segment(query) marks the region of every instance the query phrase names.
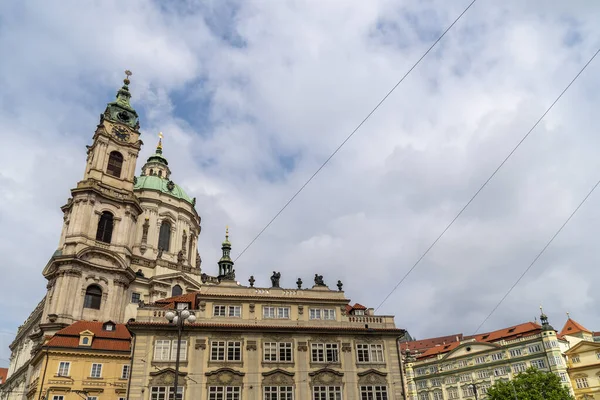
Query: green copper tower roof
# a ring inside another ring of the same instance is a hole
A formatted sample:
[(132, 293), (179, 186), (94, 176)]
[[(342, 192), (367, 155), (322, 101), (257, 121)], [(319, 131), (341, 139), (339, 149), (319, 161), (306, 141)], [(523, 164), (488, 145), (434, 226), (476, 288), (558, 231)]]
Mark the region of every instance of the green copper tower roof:
[(128, 69), (126, 72), (126, 77), (124, 80), (124, 84), (118, 91), (116, 95), (116, 100), (108, 104), (104, 113), (104, 118), (111, 121), (121, 123), (129, 126), (135, 129), (139, 129), (139, 120), (138, 115), (130, 103), (131, 94), (128, 86), (130, 82), (129, 78), (132, 74)]

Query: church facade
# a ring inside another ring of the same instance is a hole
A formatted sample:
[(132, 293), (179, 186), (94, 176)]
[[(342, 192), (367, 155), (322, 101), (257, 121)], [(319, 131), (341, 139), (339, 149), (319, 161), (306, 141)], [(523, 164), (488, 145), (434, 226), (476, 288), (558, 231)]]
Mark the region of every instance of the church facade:
[[(107, 104), (92, 137), (91, 145), (87, 146), (87, 158), (82, 178), (71, 191), (71, 196), (61, 208), (64, 214), (58, 247), (43, 270), (43, 275), (48, 281), (46, 295), (19, 329), (12, 344), (8, 378), (2, 389), (4, 398), (22, 398), (31, 374), (30, 360), (43, 344), (45, 338), (80, 320), (125, 322), (136, 316), (138, 304), (198, 290), (201, 284), (201, 261), (197, 246), (201, 220), (195, 208), (195, 199), (190, 198), (181, 187), (172, 180), (167, 158), (163, 155), (162, 138), (158, 142), (156, 151), (141, 167), (140, 175), (136, 176), (138, 157), (142, 144), (138, 114), (130, 103), (129, 72), (123, 86), (117, 91), (116, 100)], [(5, 393), (18, 393), (7, 397)]]

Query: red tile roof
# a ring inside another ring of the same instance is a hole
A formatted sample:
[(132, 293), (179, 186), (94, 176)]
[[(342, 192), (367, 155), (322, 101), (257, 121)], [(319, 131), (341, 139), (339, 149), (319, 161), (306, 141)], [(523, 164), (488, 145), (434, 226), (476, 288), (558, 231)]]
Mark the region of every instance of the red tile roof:
[(358, 310), (367, 310), (367, 307), (364, 306), (358, 303), (355, 303), (354, 307), (353, 305), (353, 309)]
[[(466, 336), (461, 340), (475, 339), (476, 342), (481, 342), (492, 343), (501, 340), (511, 340), (520, 337), (524, 337), (536, 334), (541, 332), (541, 326), (532, 322), (528, 322), (522, 324), (486, 333), (470, 336)], [(421, 354), (416, 357), (419, 359), (423, 359), (449, 352), (458, 347), (462, 343), (454, 341), (454, 342), (444, 345), (435, 345), (429, 348)], [(421, 342), (426, 342), (430, 340), (440, 339), (438, 337), (433, 339), (427, 339)]]
[(443, 345), (459, 341), (463, 339), (463, 333), (458, 334), (426, 339), (422, 340), (418, 340), (402, 343), (402, 348), (407, 349), (413, 351), (424, 351), (437, 345)]
[(0, 385), (4, 383), (6, 381), (8, 374), (8, 368), (0, 368)]
[(559, 334), (559, 336), (570, 335), (582, 332), (589, 333), (591, 334), (592, 332), (578, 323), (569, 317), (563, 328)]
[[(44, 344), (48, 347), (89, 349), (111, 351), (130, 351), (130, 344), (131, 336), (126, 326), (122, 324), (114, 324), (116, 328), (112, 331), (108, 331), (103, 329), (104, 322), (86, 321), (79, 321), (59, 331)], [(80, 333), (85, 331), (91, 331), (94, 335), (91, 346), (79, 346)]]
[(192, 292), (178, 296), (171, 297), (159, 300), (154, 303), (159, 306), (163, 304), (163, 308), (167, 309), (171, 309), (175, 308), (175, 303), (191, 303), (191, 309), (196, 311), (197, 307), (196, 300), (196, 296), (199, 292)]

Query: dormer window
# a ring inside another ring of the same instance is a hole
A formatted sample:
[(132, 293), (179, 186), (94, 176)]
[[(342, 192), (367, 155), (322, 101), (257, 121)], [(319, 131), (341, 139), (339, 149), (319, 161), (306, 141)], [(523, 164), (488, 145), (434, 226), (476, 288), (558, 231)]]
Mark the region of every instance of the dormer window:
[(89, 345), (89, 337), (85, 337), (83, 338), (82, 339), (82, 345)]
[(354, 315), (359, 316), (364, 316), (364, 310), (354, 310), (353, 313)]
[(111, 322), (108, 322), (103, 325), (103, 330), (108, 331), (114, 331), (115, 329), (115, 324)]

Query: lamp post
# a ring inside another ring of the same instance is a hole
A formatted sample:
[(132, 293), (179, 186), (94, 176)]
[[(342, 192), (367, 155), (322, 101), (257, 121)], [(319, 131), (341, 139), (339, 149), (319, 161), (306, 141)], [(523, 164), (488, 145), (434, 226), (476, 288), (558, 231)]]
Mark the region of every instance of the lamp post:
[(476, 400), (478, 400), (478, 398), (477, 385), (475, 383), (471, 383), (470, 385), (473, 390), (475, 397)]
[[(168, 311), (165, 315), (166, 319), (177, 326), (177, 346), (176, 359), (175, 370), (174, 385), (173, 389), (174, 391), (174, 395), (173, 400), (177, 400), (178, 379), (179, 375), (180, 354), (181, 338), (184, 325), (186, 321), (193, 324), (196, 320), (196, 316), (186, 309), (182, 310), (176, 310)], [(169, 398), (167, 394), (167, 399)]]

